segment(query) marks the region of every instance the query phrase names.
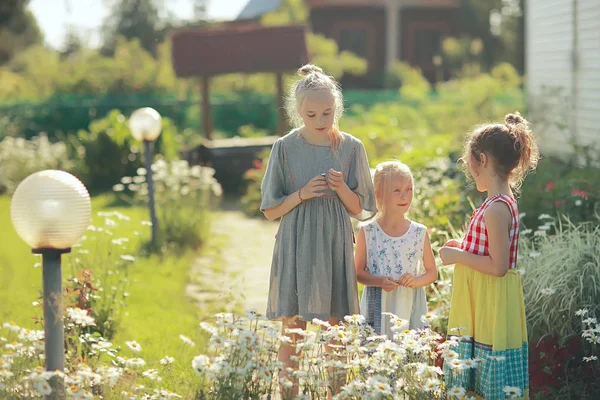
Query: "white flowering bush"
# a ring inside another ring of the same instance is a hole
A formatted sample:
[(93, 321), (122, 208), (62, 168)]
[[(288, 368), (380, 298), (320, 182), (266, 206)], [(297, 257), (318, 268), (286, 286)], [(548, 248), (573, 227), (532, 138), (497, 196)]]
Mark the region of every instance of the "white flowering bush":
[[(334, 399), (405, 399), (426, 400), (439, 398), (473, 400), (463, 387), (451, 384), (453, 376), (478, 367), (480, 360), (474, 359), (461, 360), (453, 349), (458, 343), (459, 337), (450, 337), (441, 344), (439, 335), (429, 329), (406, 330), (407, 322), (387, 313), (393, 325), (393, 338), (375, 334), (360, 315), (347, 316), (340, 325), (332, 326), (325, 321), (313, 320), (316, 329), (291, 329), (281, 334), (279, 325), (269, 321), (256, 312), (247, 312), (244, 317), (226, 313), (217, 314), (215, 324), (203, 322), (199, 325), (210, 335), (209, 354), (198, 354), (189, 365), (181, 365), (178, 359), (165, 355), (160, 361), (143, 358), (143, 345), (133, 339), (119, 346), (99, 335), (69, 333), (86, 349), (77, 356), (67, 350), (66, 372), (45, 371), (42, 366), (44, 332), (27, 330), (12, 323), (3, 323), (0, 334), (0, 398), (40, 398), (54, 391), (54, 380), (63, 380), (67, 399), (273, 399), (326, 399), (331, 392)], [(283, 342), (292, 344), (297, 352), (294, 358), (299, 368), (285, 370), (278, 360), (278, 351)], [(95, 319), (83, 310), (71, 307), (66, 316), (68, 323), (82, 327), (95, 325)], [(443, 372), (435, 363), (440, 354), (450, 366), (449, 386), (445, 383)], [(177, 379), (183, 368), (192, 368), (198, 377), (197, 381)], [(520, 389), (506, 386), (504, 390), (506, 398), (521, 397)], [(189, 351), (195, 347), (195, 342), (181, 334), (180, 339)], [(177, 393), (164, 389), (179, 383)], [(422, 319), (429, 323), (436, 317), (428, 314)], [(589, 361), (597, 360), (596, 355), (589, 355)]]
[(71, 170), (75, 167), (75, 162), (69, 158), (67, 145), (63, 142), (51, 143), (45, 135), (34, 136), (30, 141), (22, 138), (5, 137), (0, 143), (0, 194), (6, 191), (11, 194), (20, 182), (32, 173), (42, 170), (51, 169)]
[[(66, 367), (64, 372), (56, 371), (47, 371), (43, 368), (44, 348), (44, 331), (25, 329), (9, 322), (3, 324), (0, 330), (0, 398), (21, 399), (40, 399), (56, 390), (55, 381), (61, 381), (64, 388), (64, 396), (68, 399), (175, 399), (183, 396), (160, 387), (164, 377), (168, 379), (172, 376), (174, 359), (167, 356), (166, 362), (160, 361), (160, 369), (147, 368), (145, 359), (140, 357), (141, 347), (136, 341), (127, 342), (125, 347), (117, 346), (99, 335), (79, 334), (69, 330), (66, 335), (67, 343), (77, 342), (87, 349), (79, 358), (67, 347)], [(71, 308), (67, 313), (66, 323), (81, 326), (94, 325), (94, 319), (84, 310)]]
[[(442, 392), (441, 369), (433, 365), (437, 357), (436, 346), (440, 336), (430, 330), (414, 331), (406, 330), (406, 323), (391, 314), (396, 333), (392, 341), (386, 336), (374, 335), (373, 330), (364, 324), (364, 317), (359, 315), (347, 316), (343, 324), (331, 327), (326, 321), (314, 320), (313, 324), (322, 328), (314, 330), (291, 329), (281, 335), (279, 325), (271, 323), (257, 313), (250, 312), (244, 317), (238, 317), (231, 314), (218, 314), (215, 326), (204, 322), (200, 325), (211, 335), (210, 341), (213, 352), (210, 356), (202, 354), (194, 358), (193, 367), (203, 382), (203, 396), (208, 399), (267, 398), (279, 392), (282, 399), (326, 399), (328, 391), (334, 391), (336, 399), (430, 399), (439, 398)], [(278, 351), (282, 342), (292, 343), (299, 355), (293, 357), (299, 368), (284, 370), (278, 359)], [(293, 387), (298, 387), (299, 397), (293, 395)], [(326, 352), (328, 342), (333, 351)]]
[[(186, 160), (169, 161), (159, 160), (152, 164), (153, 179), (155, 190), (155, 198), (159, 230), (162, 240), (167, 243), (183, 246), (196, 247), (200, 244), (203, 234), (207, 227), (208, 217), (207, 213), (218, 201), (222, 194), (221, 186), (214, 177), (214, 169), (201, 166), (190, 166)], [(135, 177), (123, 177), (120, 183), (112, 187), (114, 191), (125, 195), (137, 203), (148, 204), (148, 186), (146, 178), (147, 172), (144, 168), (139, 168)]]
[[(65, 287), (65, 304), (69, 307), (66, 311), (68, 316), (78, 315), (74, 320), (81, 322), (74, 325), (66, 324), (66, 330), (74, 328), (79, 329), (83, 327), (83, 331), (77, 333), (98, 334), (109, 339), (113, 337), (117, 329), (128, 295), (130, 265), (137, 261), (133, 254), (138, 251), (128, 237), (117, 237), (114, 231), (123, 226), (130, 230), (133, 237), (140, 235), (140, 231), (147, 227), (142, 225), (136, 226), (132, 223), (130, 217), (117, 211), (103, 211), (97, 213), (98, 221), (95, 225), (90, 225), (86, 233), (77, 243), (72, 246), (72, 256), (68, 258), (67, 270), (70, 276)], [(90, 322), (85, 322), (85, 313), (90, 318)], [(78, 310), (79, 314), (71, 310)]]

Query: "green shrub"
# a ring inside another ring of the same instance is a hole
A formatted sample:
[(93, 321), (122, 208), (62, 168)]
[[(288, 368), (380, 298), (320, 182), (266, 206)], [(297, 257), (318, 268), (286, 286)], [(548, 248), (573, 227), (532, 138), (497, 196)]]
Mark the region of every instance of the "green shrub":
[(0, 141), (0, 194), (5, 192), (12, 193), (21, 181), (31, 174), (35, 172), (47, 169), (57, 169), (66, 170), (78, 174), (77, 168), (81, 165), (77, 160), (69, 158), (69, 149), (65, 143), (51, 143), (45, 135), (34, 136), (31, 140), (26, 140), (22, 138), (7, 137)]
[(549, 214), (555, 217), (559, 215), (567, 215), (572, 223), (576, 223), (588, 221), (597, 222), (593, 216), (600, 211), (600, 168), (592, 165), (579, 165), (574, 162), (567, 162), (551, 157), (541, 159), (536, 172), (527, 177), (523, 186), (519, 201), (520, 210), (526, 214), (523, 220), (525, 226), (535, 228), (539, 222), (535, 220), (539, 214)]
[[(96, 120), (91, 123), (88, 131), (79, 131), (77, 137), (84, 150), (84, 159), (85, 168), (82, 175), (82, 180), (91, 192), (99, 192), (108, 190), (119, 181), (120, 177), (134, 174), (136, 170), (143, 165), (143, 144), (134, 139), (128, 126), (126, 117), (118, 110), (113, 110), (104, 118)], [(161, 134), (154, 144), (154, 154), (161, 154), (167, 159), (174, 159), (177, 155), (177, 135), (175, 127), (169, 119), (163, 117), (163, 126)]]
[[(600, 315), (600, 226), (589, 223), (574, 225), (567, 220), (557, 221), (548, 216), (541, 215), (543, 224), (533, 234), (523, 235), (520, 242), (519, 267), (522, 271), (526, 310), (530, 338), (533, 342), (545, 335), (556, 336), (563, 338), (581, 334), (581, 319), (574, 314), (581, 308), (588, 308), (592, 314)], [(554, 226), (554, 234), (550, 235), (546, 233), (550, 226)]]
[[(186, 161), (178, 160), (167, 162), (161, 159), (152, 164), (153, 179), (155, 191), (155, 204), (157, 215), (160, 243), (169, 246), (197, 248), (205, 237), (208, 226), (208, 213), (217, 203), (221, 196), (221, 187), (214, 177), (214, 169), (207, 167), (196, 166), (190, 167)], [(144, 168), (138, 168), (136, 176), (126, 176), (121, 179), (121, 183), (114, 185), (113, 190), (118, 193), (122, 193), (121, 198), (142, 205), (148, 205), (148, 187), (146, 178), (147, 172)]]

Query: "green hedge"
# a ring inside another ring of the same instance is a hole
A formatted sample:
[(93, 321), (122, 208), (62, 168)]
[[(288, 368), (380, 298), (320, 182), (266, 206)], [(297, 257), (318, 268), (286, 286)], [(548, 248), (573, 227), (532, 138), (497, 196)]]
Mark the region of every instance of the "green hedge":
[[(200, 101), (198, 93), (191, 93), (186, 96), (179, 96), (167, 93), (126, 93), (96, 96), (92, 95), (54, 95), (41, 102), (24, 102), (0, 105), (0, 139), (5, 136), (18, 136), (30, 138), (42, 132), (46, 132), (51, 140), (61, 134), (73, 133), (83, 129), (87, 129), (93, 120), (105, 117), (112, 109), (119, 109), (127, 116), (136, 109), (142, 107), (152, 107), (171, 120), (179, 130), (189, 129), (193, 132), (202, 133), (202, 126)], [(237, 134), (240, 127), (249, 125), (276, 135), (278, 116), (277, 103), (274, 96), (256, 93), (237, 93), (228, 95), (214, 95), (211, 100), (214, 130), (227, 137)], [(348, 114), (360, 113), (362, 108), (369, 108), (375, 104), (390, 103), (413, 105), (414, 101), (403, 99), (398, 90), (383, 90), (381, 91), (346, 91), (344, 95)], [(521, 104), (523, 100), (523, 92), (510, 95), (498, 96), (496, 100), (499, 104)], [(437, 97), (437, 93), (431, 93), (430, 98), (434, 101)]]

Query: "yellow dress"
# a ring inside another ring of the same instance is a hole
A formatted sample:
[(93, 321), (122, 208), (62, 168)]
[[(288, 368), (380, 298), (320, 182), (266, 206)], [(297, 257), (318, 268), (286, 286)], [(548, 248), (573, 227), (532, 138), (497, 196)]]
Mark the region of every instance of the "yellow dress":
[(513, 216), (510, 238), (511, 265), (505, 277), (496, 277), (479, 272), (462, 265), (455, 265), (448, 329), (448, 336), (458, 336), (459, 345), (451, 350), (457, 351), (459, 359), (476, 359), (476, 367), (459, 371), (450, 367), (449, 359), (444, 361), (447, 388), (462, 387), (470, 394), (475, 394), (478, 399), (494, 400), (507, 398), (505, 390), (521, 393), (521, 399), (529, 399), (528, 372), (528, 345), (523, 293), (520, 273), (516, 269), (516, 259), (518, 239), (519, 216), (515, 200), (505, 195), (498, 195), (489, 199), (474, 213), (461, 248), (466, 251), (481, 255), (487, 255), (487, 234), (483, 217), (485, 210), (496, 201), (503, 201), (508, 205)]

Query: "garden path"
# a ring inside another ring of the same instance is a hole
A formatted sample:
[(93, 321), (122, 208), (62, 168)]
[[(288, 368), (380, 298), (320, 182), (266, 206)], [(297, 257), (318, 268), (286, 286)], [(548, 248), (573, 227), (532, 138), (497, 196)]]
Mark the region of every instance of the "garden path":
[(243, 310), (253, 309), (265, 314), (272, 253), (279, 222), (270, 222), (263, 218), (250, 218), (242, 210), (238, 200), (225, 200), (218, 211), (214, 211), (208, 242), (203, 250), (192, 266), (190, 283), (187, 289), (188, 295), (201, 306), (211, 303), (223, 307), (228, 311), (233, 311), (237, 305)]

